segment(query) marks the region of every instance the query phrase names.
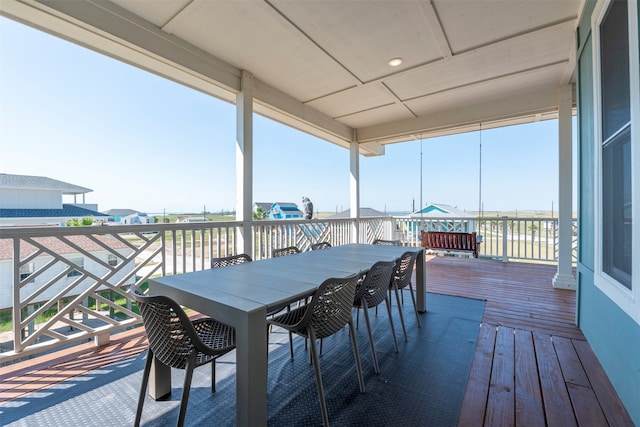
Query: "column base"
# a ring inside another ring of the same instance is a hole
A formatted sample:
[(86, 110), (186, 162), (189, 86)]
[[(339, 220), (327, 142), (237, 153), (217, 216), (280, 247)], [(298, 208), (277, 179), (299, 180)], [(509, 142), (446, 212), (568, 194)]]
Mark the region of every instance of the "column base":
[(552, 282), (554, 288), (559, 289), (576, 290), (576, 280), (573, 275), (569, 275), (557, 273), (553, 279)]

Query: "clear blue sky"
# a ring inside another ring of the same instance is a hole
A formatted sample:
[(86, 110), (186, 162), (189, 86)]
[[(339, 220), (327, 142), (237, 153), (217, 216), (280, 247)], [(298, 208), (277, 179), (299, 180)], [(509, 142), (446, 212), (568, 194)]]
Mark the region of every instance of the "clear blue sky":
[[(97, 203), (100, 210), (127, 208), (148, 212), (201, 212), (204, 205), (209, 212), (235, 208), (235, 110), (234, 106), (68, 42), (0, 17), (0, 173), (44, 176), (90, 188), (86, 203)], [(300, 202), (303, 196), (310, 197), (317, 211), (335, 211), (349, 208), (349, 151), (256, 115), (254, 122), (254, 202)], [(482, 131), (482, 203), (485, 211), (506, 210), (544, 210), (557, 209), (558, 194), (557, 120)], [(475, 212), (479, 205), (479, 132), (422, 140), (423, 204), (431, 202), (448, 204)], [(420, 202), (421, 141), (388, 145), (384, 157), (361, 157), (361, 206), (386, 211), (409, 211)]]

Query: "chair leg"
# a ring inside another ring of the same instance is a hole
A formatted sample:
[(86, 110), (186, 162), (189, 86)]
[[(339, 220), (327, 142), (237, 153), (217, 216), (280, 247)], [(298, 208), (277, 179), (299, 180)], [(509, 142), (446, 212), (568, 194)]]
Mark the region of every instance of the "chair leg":
[(294, 359), (293, 346), (293, 337), (291, 332), (288, 333), (289, 337), (289, 341), (290, 355), (292, 361)]
[(328, 427), (329, 425), (328, 415), (325, 398), (319, 363), (318, 353), (317, 352), (315, 340), (315, 335), (311, 329), (309, 332), (309, 344), (311, 356), (315, 372), (317, 386), (323, 422), (324, 427)]
[(216, 361), (214, 358), (211, 363), (211, 379), (212, 377), (211, 389), (212, 393), (215, 393), (216, 391)]
[(370, 324), (370, 320), (368, 314), (368, 308), (363, 299), (363, 310), (368, 333), (371, 350), (374, 366), (374, 370), (376, 374), (379, 374), (379, 366), (377, 356), (374, 345), (374, 343)]
[(348, 325), (349, 323), (349, 328), (352, 344), (356, 366), (358, 377), (359, 384), (361, 393), (365, 393), (365, 386), (362, 371), (359, 353), (357, 343), (353, 321), (349, 319)]
[(394, 290), (395, 294), (401, 322), (403, 332), (405, 340), (406, 341), (408, 341), (407, 332), (406, 334), (406, 329), (403, 316), (402, 306), (400, 302), (400, 298), (398, 289), (394, 284)]
[(391, 308), (391, 304), (390, 300), (387, 296), (385, 299), (385, 303), (387, 310), (393, 338), (395, 347), (396, 354), (399, 350), (393, 322)]
[(139, 427), (141, 419), (142, 411), (147, 389), (149, 376), (152, 363), (154, 357), (152, 351), (148, 349), (147, 355), (147, 359), (145, 365), (139, 397), (134, 426)]
[(179, 415), (177, 426), (182, 427), (184, 424), (190, 391), (191, 382), (194, 368), (196, 363), (195, 358), (195, 354), (193, 354), (187, 362), (187, 365), (185, 369), (185, 376), (180, 406)]
[(414, 311), (416, 316), (418, 327), (421, 327), (421, 324), (417, 309), (416, 299), (414, 295), (413, 289), (412, 288), (410, 284), (409, 286), (409, 290), (411, 295), (412, 303), (413, 301)]

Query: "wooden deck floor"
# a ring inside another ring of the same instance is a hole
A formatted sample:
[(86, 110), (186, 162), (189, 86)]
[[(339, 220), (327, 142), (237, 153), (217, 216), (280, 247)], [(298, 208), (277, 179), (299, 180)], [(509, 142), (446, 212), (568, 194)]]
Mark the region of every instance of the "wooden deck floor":
[[(580, 330), (574, 324), (575, 292), (553, 289), (551, 283), (556, 267), (537, 264), (507, 263), (471, 258), (427, 257), (427, 291), (487, 300), (486, 307), (465, 397), (459, 420), (459, 426), (573, 426), (634, 426), (617, 396)], [(53, 384), (139, 353), (146, 350), (146, 341), (142, 327), (113, 336), (109, 345), (97, 349), (90, 342), (44, 356), (0, 368), (0, 403), (11, 400)]]
[(434, 257), (427, 260), (427, 291), (473, 298), (485, 299), (486, 305), (471, 372), (458, 425), (465, 426), (633, 426), (632, 422), (582, 333), (575, 323), (575, 291), (553, 289), (552, 280), (556, 272), (556, 266), (522, 263), (504, 263), (490, 260)]

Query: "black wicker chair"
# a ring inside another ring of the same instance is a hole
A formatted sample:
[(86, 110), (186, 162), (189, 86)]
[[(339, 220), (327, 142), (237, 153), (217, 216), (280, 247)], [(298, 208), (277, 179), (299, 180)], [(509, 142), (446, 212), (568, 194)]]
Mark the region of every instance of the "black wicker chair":
[(140, 392), (137, 410), (134, 425), (139, 426), (148, 383), (151, 366), (154, 357), (160, 362), (172, 368), (186, 370), (178, 420), (177, 425), (181, 427), (184, 423), (193, 372), (195, 368), (208, 363), (212, 363), (212, 379), (211, 390), (215, 393), (215, 359), (235, 349), (235, 329), (227, 325), (210, 318), (203, 318), (191, 321), (180, 306), (173, 300), (165, 296), (151, 296), (133, 295), (142, 316), (149, 343), (149, 347)]
[(227, 266), (231, 265), (240, 264), (247, 262), (252, 262), (252, 258), (247, 254), (239, 254), (223, 257), (217, 257), (211, 259), (211, 268), (218, 268)]
[(407, 337), (402, 308), (403, 302), (400, 297), (400, 293), (404, 288), (408, 286), (413, 304), (418, 326), (421, 327), (420, 319), (419, 319), (416, 302), (411, 281), (414, 267), (418, 254), (417, 252), (407, 251), (397, 260), (394, 273), (389, 288), (389, 292), (394, 292), (395, 294), (405, 339), (407, 342)]
[(329, 242), (319, 242), (311, 245), (311, 250), (317, 250), (329, 248), (332, 246)]
[(295, 246), (289, 246), (289, 247), (274, 249), (272, 251), (272, 256), (273, 258), (277, 257), (290, 255), (299, 253), (301, 252), (299, 248)]
[(400, 240), (389, 240), (377, 239), (373, 241), (373, 244), (377, 245), (396, 246), (402, 246), (402, 244)]
[(395, 262), (386, 262), (380, 261), (373, 265), (364, 278), (358, 285), (356, 291), (353, 304), (359, 314), (359, 308), (363, 309), (368, 332), (375, 372), (379, 374), (379, 367), (372, 334), (368, 311), (369, 308), (376, 307), (381, 303), (385, 301), (396, 352), (398, 352), (398, 346), (392, 318), (390, 302), (388, 295), (389, 284), (395, 268)]
[(356, 364), (356, 368), (361, 392), (365, 390), (355, 332), (352, 317), (352, 306), (354, 299), (356, 286), (359, 279), (359, 274), (343, 278), (333, 278), (325, 280), (315, 292), (310, 303), (268, 320), (268, 322), (309, 339), (310, 343), (312, 362), (314, 366), (322, 415), (324, 425), (329, 426), (328, 416), (320, 370), (318, 354), (316, 347), (316, 340), (330, 336), (341, 330), (348, 324)]

